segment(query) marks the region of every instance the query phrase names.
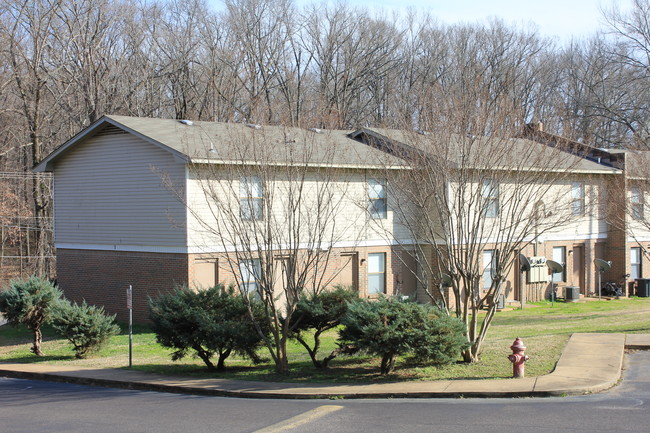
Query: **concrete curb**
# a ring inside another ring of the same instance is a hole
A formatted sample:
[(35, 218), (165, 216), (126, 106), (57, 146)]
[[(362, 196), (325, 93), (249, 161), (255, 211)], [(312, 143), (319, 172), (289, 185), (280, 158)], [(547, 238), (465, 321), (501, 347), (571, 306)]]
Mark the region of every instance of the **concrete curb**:
[(589, 394), (603, 391), (616, 385), (620, 379), (625, 349), (650, 349), (650, 334), (581, 334), (573, 334), (567, 344), (554, 371), (547, 375), (533, 378), (511, 379), (464, 380), (370, 384), (302, 384), (242, 381), (222, 379), (201, 379), (167, 376), (121, 369), (76, 369), (54, 365), (32, 364), (12, 364), (0, 363), (0, 376), (128, 389), (187, 394), (245, 398), (274, 399), (359, 399), (382, 398), (482, 398), (542, 397)]

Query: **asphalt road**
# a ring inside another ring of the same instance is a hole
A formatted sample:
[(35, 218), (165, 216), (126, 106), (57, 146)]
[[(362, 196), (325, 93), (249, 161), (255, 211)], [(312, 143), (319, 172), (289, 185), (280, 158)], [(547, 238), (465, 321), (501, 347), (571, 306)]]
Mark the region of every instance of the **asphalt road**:
[(596, 395), (574, 397), (530, 399), (438, 399), (305, 401), (240, 399), (182, 395), (113, 389), (14, 379), (0, 378), (0, 432), (85, 432), (301, 432), (432, 432), (475, 433), (490, 432), (509, 433), (608, 432), (650, 432), (650, 352), (637, 352), (628, 356), (622, 384), (608, 392)]

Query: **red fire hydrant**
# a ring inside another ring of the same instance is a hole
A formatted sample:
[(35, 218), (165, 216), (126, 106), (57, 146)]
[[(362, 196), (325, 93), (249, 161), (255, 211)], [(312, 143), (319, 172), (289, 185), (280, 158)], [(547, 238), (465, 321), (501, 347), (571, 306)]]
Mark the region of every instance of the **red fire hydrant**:
[(512, 346), (510, 347), (514, 354), (509, 355), (508, 358), (513, 364), (513, 378), (520, 378), (525, 376), (525, 363), (530, 357), (524, 354), (526, 347), (521, 339), (517, 337), (514, 342)]

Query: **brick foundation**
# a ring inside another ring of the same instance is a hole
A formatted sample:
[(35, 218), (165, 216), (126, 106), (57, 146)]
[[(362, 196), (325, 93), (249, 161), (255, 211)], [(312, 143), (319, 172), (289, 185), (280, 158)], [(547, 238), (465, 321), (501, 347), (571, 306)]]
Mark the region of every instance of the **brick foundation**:
[(57, 280), (60, 288), (68, 299), (79, 302), (85, 299), (88, 304), (103, 305), (108, 313), (117, 315), (117, 321), (128, 321), (128, 311), (126, 307), (126, 291), (129, 285), (133, 285), (133, 322), (146, 322), (148, 315), (148, 297), (154, 297), (160, 293), (168, 291), (179, 285), (188, 285), (188, 257), (184, 254), (147, 253), (110, 251), (57, 249)]

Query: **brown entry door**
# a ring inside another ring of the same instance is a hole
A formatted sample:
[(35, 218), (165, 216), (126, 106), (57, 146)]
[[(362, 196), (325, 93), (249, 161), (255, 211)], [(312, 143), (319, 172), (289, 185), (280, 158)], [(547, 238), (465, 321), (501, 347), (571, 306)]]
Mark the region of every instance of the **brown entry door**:
[(337, 274), (329, 285), (334, 286), (338, 285), (351, 288), (354, 290), (358, 290), (358, 254), (354, 253), (349, 254), (341, 254), (340, 261), (340, 268)]
[(573, 257), (572, 270), (571, 285), (580, 287), (581, 293), (586, 294), (585, 280), (584, 277), (585, 273), (584, 246), (574, 246), (572, 255)]

